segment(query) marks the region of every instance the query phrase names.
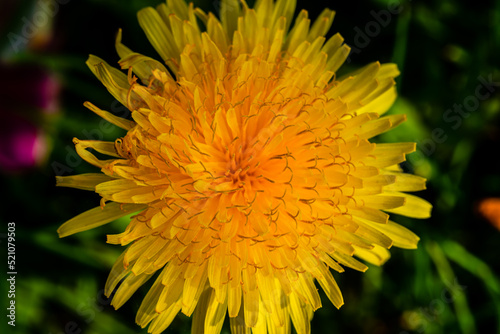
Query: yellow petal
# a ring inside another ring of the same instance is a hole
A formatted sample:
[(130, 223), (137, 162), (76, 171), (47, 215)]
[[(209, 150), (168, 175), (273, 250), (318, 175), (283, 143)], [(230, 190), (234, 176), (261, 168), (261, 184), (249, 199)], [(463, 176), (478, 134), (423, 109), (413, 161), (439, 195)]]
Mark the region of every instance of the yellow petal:
[(368, 262), (379, 266), (385, 263), (390, 257), (390, 253), (387, 249), (382, 247), (378, 245), (374, 245), (374, 248), (369, 250), (367, 249), (361, 248), (354, 246), (356, 250), (355, 255), (360, 258)]
[(124, 73), (117, 69), (107, 64), (105, 61), (98, 57), (90, 55), (86, 63), (89, 68), (92, 72), (102, 83), (106, 87), (110, 94), (114, 96), (117, 100), (125, 106), (129, 106), (128, 96), (130, 85), (128, 81), (127, 77)]
[(155, 318), (151, 323), (148, 329), (148, 333), (157, 334), (163, 333), (166, 328), (170, 325), (177, 315), (181, 308), (180, 302), (173, 304), (166, 309)]
[(100, 109), (96, 107), (96, 106), (89, 102), (85, 102), (84, 105), (86, 107), (104, 119), (113, 124), (123, 129), (128, 130), (132, 129), (135, 126), (135, 122), (119, 117), (116, 116), (106, 111)]
[(85, 190), (95, 191), (95, 188), (98, 184), (112, 180), (112, 178), (108, 176), (101, 173), (87, 173), (85, 174), (76, 175), (68, 176), (56, 176), (56, 186), (63, 187), (67, 187)]
[(174, 42), (174, 38), (171, 32), (156, 10), (151, 7), (147, 7), (138, 12), (138, 17), (139, 23), (151, 44), (162, 58), (175, 73), (175, 66), (172, 66), (171, 59), (177, 59), (180, 53)]
[(203, 334), (205, 329), (205, 321), (211, 297), (213, 293), (213, 288), (207, 287), (201, 294), (197, 306), (193, 315), (193, 319), (191, 329), (191, 334)]
[(340, 308), (344, 303), (344, 301), (339, 287), (338, 286), (329, 269), (325, 268), (325, 265), (320, 265), (323, 273), (323, 278), (318, 280), (321, 286), (332, 303), (336, 308)]
[(105, 295), (109, 298), (117, 285), (131, 270), (124, 267), (123, 260), (125, 255), (124, 251), (120, 256), (115, 262), (107, 279), (105, 286)]
[(402, 193), (395, 192), (390, 194), (392, 194), (405, 197), (406, 201), (405, 205), (397, 208), (384, 210), (385, 211), (406, 216), (414, 218), (425, 219), (431, 216), (432, 205), (425, 200), (413, 195)]
[(273, 16), (270, 22), (278, 22), (280, 17), (284, 17), (287, 25), (283, 28), (286, 32), (290, 26), (295, 12), (296, 6), (296, 0), (278, 0), (275, 4), (273, 12)]
[(228, 39), (232, 38), (234, 32), (237, 28), (238, 17), (240, 17), (241, 8), (238, 0), (223, 0), (219, 3), (221, 4), (220, 12), (221, 22), (224, 29), (226, 33)]
[(308, 34), (309, 30), (310, 22), (307, 11), (302, 10), (299, 14), (295, 20), (295, 24), (288, 35), (285, 45), (285, 49), (287, 49), (292, 55), (301, 42), (305, 40)]
[(318, 17), (312, 26), (309, 32), (307, 39), (308, 41), (312, 41), (316, 39), (316, 38), (320, 36), (324, 36), (329, 30), (333, 22), (333, 17), (334, 19), (335, 12), (327, 8), (318, 16)]
[(386, 196), (387, 192), (383, 195), (367, 196), (357, 196), (355, 201), (360, 201), (362, 206), (365, 206), (381, 210), (394, 209), (403, 206), (405, 203), (405, 198), (400, 196)]
[(418, 242), (420, 239), (416, 234), (404, 227), (398, 224), (388, 220), (387, 224), (377, 224), (366, 222), (383, 233), (393, 241), (393, 245), (396, 247), (408, 249), (416, 249)]
[(230, 326), (231, 334), (252, 334), (252, 332), (251, 328), (247, 327), (245, 324), (245, 322), (243, 314), (243, 310), (241, 309), (239, 314), (235, 317), (230, 317)]
[(390, 175), (395, 176), (395, 182), (392, 184), (384, 186), (384, 190), (391, 191), (400, 191), (411, 192), (418, 191), (426, 189), (426, 179), (415, 175), (404, 173), (391, 173)]
[(397, 97), (397, 92), (395, 87), (391, 85), (391, 88), (387, 89), (385, 92), (369, 103), (355, 111), (359, 114), (369, 112), (373, 112), (382, 115), (390, 109)]
[(291, 319), (293, 323), (294, 327), (298, 334), (307, 334), (311, 333), (310, 321), (312, 317), (312, 308), (308, 305), (301, 301), (301, 300), (296, 293), (291, 293), (289, 299), (290, 299), (289, 304), (289, 310)]
[(207, 278), (206, 262), (205, 262), (200, 266), (194, 264), (190, 265), (197, 270), (196, 274), (192, 277), (187, 278), (184, 283), (183, 296), (183, 307), (182, 311), (186, 316), (191, 316), (201, 295), (201, 293), (209, 287), (208, 283), (206, 282)]
[(387, 224), (376, 224), (376, 225), (363, 222), (363, 221), (358, 220), (359, 227), (355, 234), (367, 240), (376, 245), (379, 245), (385, 248), (390, 248), (393, 244), (393, 242), (390, 237), (389, 237), (379, 230), (378, 226), (387, 226)]
[(244, 301), (244, 308), (243, 306), (244, 312), (245, 322), (246, 326), (251, 327), (255, 327), (257, 323), (258, 319), (259, 311), (259, 291), (256, 289), (248, 291), (244, 291), (243, 299)]
[(84, 149), (90, 148), (95, 150), (100, 153), (103, 154), (114, 157), (120, 158), (120, 156), (115, 148), (115, 143), (113, 142), (102, 141), (92, 140), (77, 140), (78, 145), (79, 145)]
[(242, 291), (241, 286), (238, 281), (237, 285), (232, 285), (229, 287), (228, 296), (228, 312), (230, 317), (232, 318), (238, 316), (240, 313), (243, 318), (243, 308), (241, 307), (242, 297)]
[(339, 252), (335, 252), (335, 253), (328, 254), (340, 264), (359, 271), (364, 272), (368, 269), (368, 267), (350, 256), (343, 254)]
[(121, 29), (120, 29), (117, 36), (115, 44), (116, 48), (121, 59), (120, 59), (119, 63), (122, 69), (127, 69), (132, 66), (133, 71), (142, 81), (147, 86), (151, 77), (152, 77), (155, 70), (158, 70), (166, 74), (170, 77), (170, 75), (168, 71), (163, 64), (152, 58), (145, 56), (141, 54), (132, 52), (130, 49), (121, 43)]
[(176, 15), (183, 20), (187, 20), (188, 18), (188, 7), (187, 3), (183, 0), (167, 0), (167, 5), (170, 10)]
[(60, 237), (64, 237), (76, 233), (88, 230), (111, 222), (117, 219), (135, 212), (145, 209), (146, 205), (128, 204), (123, 204), (111, 202), (105, 205), (103, 208), (97, 207), (87, 211), (69, 220), (59, 227), (57, 231)]
[[(204, 333), (209, 334), (219, 334), (221, 330), (227, 311), (227, 297), (222, 304), (217, 301), (215, 290), (212, 289), (212, 293), (208, 305), (205, 319), (204, 328)], [(227, 288), (227, 285), (224, 286)]]
[(152, 275), (142, 274), (137, 276), (133, 274), (129, 274), (126, 279), (121, 282), (119, 288), (115, 293), (111, 304), (116, 309), (120, 308), (136, 291), (140, 287), (149, 280)]
[(155, 310), (156, 302), (161, 294), (165, 287), (162, 283), (162, 281), (166, 272), (166, 269), (163, 269), (160, 274), (151, 287), (142, 302), (140, 306), (135, 319), (137, 323), (143, 328), (154, 319), (159, 315)]

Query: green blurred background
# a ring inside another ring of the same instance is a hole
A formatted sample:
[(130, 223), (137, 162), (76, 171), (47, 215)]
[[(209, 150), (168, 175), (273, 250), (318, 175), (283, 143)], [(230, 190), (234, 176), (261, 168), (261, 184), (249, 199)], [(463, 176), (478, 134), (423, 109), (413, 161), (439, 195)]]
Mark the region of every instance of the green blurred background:
[[(421, 237), (418, 250), (391, 249), (392, 257), (382, 268), (373, 266), (364, 274), (349, 270), (335, 276), (344, 295), (345, 305), (337, 311), (322, 294), (323, 307), (315, 313), (312, 325), (313, 333), (500, 333), (499, 229), (500, 205), (490, 199), (500, 197), (500, 161), (498, 157), (500, 141), (500, 1), (404, 1), (372, 0), (362, 2), (332, 1), (317, 3), (299, 0), (298, 9), (307, 9), (314, 19), (326, 5), (337, 12), (331, 33), (340, 32), (354, 50), (341, 71), (345, 73), (373, 61), (396, 62), (403, 73), (398, 79), (399, 98), (389, 113), (406, 113), (408, 121), (393, 131), (376, 139), (385, 142), (416, 141), (420, 148), (402, 165), (407, 171), (428, 178), (428, 189), (418, 194), (434, 204), (433, 217), (425, 221), (395, 217), (396, 221), (408, 227)], [(157, 5), (160, 0), (60, 0), (55, 13), (54, 0), (24, 1), (1, 0), (0, 9), (0, 64), (1, 155), (9, 158), (12, 138), (16, 126), (24, 121), (35, 135), (39, 154), (32, 160), (3, 168), (0, 175), (2, 187), (0, 244), (3, 255), (7, 253), (7, 222), (16, 222), (16, 328), (6, 326), (7, 319), (2, 314), (3, 333), (123, 333), (146, 333), (134, 323), (135, 314), (148, 287), (141, 289), (117, 312), (101, 294), (110, 268), (123, 248), (106, 244), (106, 235), (124, 229), (126, 218), (106, 226), (63, 239), (58, 238), (56, 230), (60, 224), (79, 213), (98, 205), (99, 197), (91, 192), (55, 187), (55, 175), (72, 175), (95, 170), (76, 156), (71, 138), (113, 140), (124, 133), (107, 125), (81, 105), (87, 101), (123, 116), (127, 111), (112, 98), (84, 64), (89, 53), (96, 54), (113, 65), (119, 60), (114, 48), (114, 39), (118, 29), (123, 28), (124, 43), (136, 51), (158, 58), (136, 22), (136, 11), (148, 5)], [(52, 102), (43, 106), (32, 104), (33, 76), (50, 77), (49, 94)], [(180, 314), (166, 333), (190, 333), (190, 319)], [(206, 11), (218, 11), (218, 1), (193, 1)], [(28, 33), (25, 22), (40, 22), (31, 38), (16, 39)], [(39, 13), (45, 4), (55, 15), (45, 22)], [(6, 288), (1, 291), (4, 311), (8, 302)], [(9, 122), (13, 117), (22, 121)]]

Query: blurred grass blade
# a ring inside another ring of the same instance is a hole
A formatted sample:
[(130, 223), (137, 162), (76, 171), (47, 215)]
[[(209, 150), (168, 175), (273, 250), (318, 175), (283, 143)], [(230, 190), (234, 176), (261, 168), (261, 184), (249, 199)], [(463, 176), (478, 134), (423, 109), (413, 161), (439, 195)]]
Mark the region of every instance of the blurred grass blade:
[(477, 333), (474, 318), (467, 303), (466, 295), (462, 291), (455, 289), (453, 285), (456, 279), (456, 277), (452, 269), (450, 264), (438, 243), (434, 242), (430, 242), (425, 245), (428, 252), (435, 264), (439, 275), (444, 285), (452, 291), (453, 288), (453, 298), (457, 321), (462, 331), (462, 333), (467, 334)]
[(500, 282), (488, 265), (478, 258), (469, 252), (459, 244), (453, 241), (447, 241), (442, 243), (442, 248), (447, 257), (480, 279), (485, 285), (496, 307), (496, 318), (498, 321), (497, 333), (500, 333)]
[(396, 37), (392, 60), (393, 62), (397, 64), (399, 69), (403, 74), (396, 78), (397, 86), (399, 92), (401, 89), (402, 76), (404, 75), (403, 69), (404, 69), (405, 62), (409, 31), (409, 27), (411, 18), (411, 7), (408, 5), (408, 9), (403, 11), (399, 16), (397, 21), (396, 32)]

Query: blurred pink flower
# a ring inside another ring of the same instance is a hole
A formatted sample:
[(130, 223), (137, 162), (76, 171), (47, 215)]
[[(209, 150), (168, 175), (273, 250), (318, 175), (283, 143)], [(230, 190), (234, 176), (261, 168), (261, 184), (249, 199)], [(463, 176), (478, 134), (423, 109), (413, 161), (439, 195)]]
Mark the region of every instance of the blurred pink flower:
[(0, 128), (0, 170), (11, 172), (18, 172), (35, 167), (43, 162), (48, 153), (47, 138), (43, 126), (48, 115), (56, 113), (59, 109), (59, 99), (60, 85), (55, 75), (46, 70), (32, 65), (0, 63), (0, 115), (1, 119)]
[(2, 120), (0, 124), (0, 167), (5, 171), (16, 172), (32, 168), (36, 166), (43, 161), (47, 153), (47, 144), (46, 137), (42, 130), (29, 121), (17, 115), (8, 112), (0, 111), (0, 116)]

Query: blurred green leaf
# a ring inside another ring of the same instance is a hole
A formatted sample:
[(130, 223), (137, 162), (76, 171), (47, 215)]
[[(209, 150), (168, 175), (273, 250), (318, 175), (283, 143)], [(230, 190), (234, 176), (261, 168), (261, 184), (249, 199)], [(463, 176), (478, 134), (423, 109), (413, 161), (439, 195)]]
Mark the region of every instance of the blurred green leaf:
[(435, 264), (438, 273), (444, 286), (449, 290), (452, 295), (454, 306), (457, 316), (457, 320), (460, 326), (462, 333), (469, 334), (477, 333), (474, 318), (469, 308), (466, 295), (461, 289), (457, 289), (455, 285), (457, 279), (447, 259), (438, 243), (434, 242), (426, 242), (426, 248)]

